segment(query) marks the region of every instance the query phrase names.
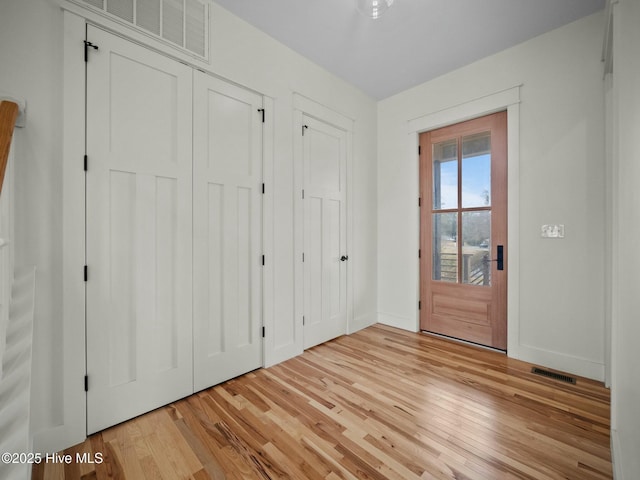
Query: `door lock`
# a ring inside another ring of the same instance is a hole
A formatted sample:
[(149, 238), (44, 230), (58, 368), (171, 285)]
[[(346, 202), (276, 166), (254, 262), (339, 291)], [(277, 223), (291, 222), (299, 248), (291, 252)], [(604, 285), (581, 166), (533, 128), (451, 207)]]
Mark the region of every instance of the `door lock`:
[(498, 245), (497, 248), (497, 258), (495, 259), (489, 259), (487, 254), (486, 253), (483, 262), (496, 262), (497, 264), (497, 270), (504, 270), (504, 249), (503, 245)]
[(342, 257), (341, 255), (340, 261), (344, 261), (343, 262), (347, 260), (348, 260), (348, 256), (343, 255)]

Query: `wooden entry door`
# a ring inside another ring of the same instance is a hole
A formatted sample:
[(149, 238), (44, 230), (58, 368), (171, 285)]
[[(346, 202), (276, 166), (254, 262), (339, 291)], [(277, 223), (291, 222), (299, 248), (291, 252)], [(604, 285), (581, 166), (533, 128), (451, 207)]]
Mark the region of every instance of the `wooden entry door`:
[(303, 151), (304, 203), (304, 335), (303, 344), (306, 349), (345, 334), (347, 325), (346, 304), (347, 289), (346, 214), (346, 197), (347, 132), (311, 116), (303, 115), (302, 142)]
[(420, 134), (421, 248), (420, 274), (421, 292), (420, 329), (500, 349), (506, 351), (507, 251), (507, 118), (506, 111)]

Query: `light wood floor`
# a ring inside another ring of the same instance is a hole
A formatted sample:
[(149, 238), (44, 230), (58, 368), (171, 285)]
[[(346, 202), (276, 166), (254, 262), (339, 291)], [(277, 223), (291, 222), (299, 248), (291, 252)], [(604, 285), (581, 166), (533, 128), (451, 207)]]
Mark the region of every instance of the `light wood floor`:
[(459, 479), (612, 479), (609, 442), (609, 392), (599, 383), (580, 378), (572, 385), (530, 374), (530, 364), (508, 359), (504, 355), (427, 336), (377, 325), (308, 350), (300, 356), (273, 367), (252, 372), (95, 435), (64, 453), (101, 452), (106, 460), (100, 465), (41, 465), (34, 468), (33, 479), (247, 479)]

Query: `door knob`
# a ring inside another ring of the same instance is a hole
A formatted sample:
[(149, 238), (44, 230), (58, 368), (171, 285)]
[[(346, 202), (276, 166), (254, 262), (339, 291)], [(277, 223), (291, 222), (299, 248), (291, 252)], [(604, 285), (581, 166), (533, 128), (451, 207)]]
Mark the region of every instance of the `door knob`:
[(348, 260), (348, 256), (342, 255), (344, 256), (341, 256), (340, 260), (344, 262), (344, 261)]

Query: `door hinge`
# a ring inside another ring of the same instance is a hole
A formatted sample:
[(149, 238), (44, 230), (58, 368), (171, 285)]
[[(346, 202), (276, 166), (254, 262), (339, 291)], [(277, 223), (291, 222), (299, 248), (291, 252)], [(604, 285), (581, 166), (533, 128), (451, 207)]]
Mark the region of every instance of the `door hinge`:
[(84, 378), (84, 391), (87, 392), (88, 392), (88, 375), (85, 375)]
[(86, 155), (84, 155), (84, 160), (83, 167), (85, 172), (88, 171), (88, 156)]
[(419, 144), (418, 149), (418, 153), (420, 156), (421, 152), (421, 147)]
[(265, 109), (263, 108), (259, 108), (261, 109), (256, 110), (262, 114), (262, 123), (265, 123)]
[(302, 256), (302, 262), (306, 261), (305, 260), (305, 255), (303, 251)]
[(304, 327), (305, 324), (305, 316), (302, 316), (302, 321)]
[(265, 255), (262, 255), (262, 264), (264, 267), (265, 263)]
[(262, 338), (265, 338), (266, 333), (265, 332), (265, 328), (263, 325), (262, 330)]
[(262, 194), (265, 194), (265, 185), (266, 184), (262, 183)]
[(98, 46), (86, 40), (84, 42), (84, 61), (87, 62), (88, 62), (88, 54), (89, 48), (94, 48), (92, 49), (98, 50)]
[(86, 264), (84, 267), (84, 281), (87, 282), (88, 280), (88, 267)]
[(419, 197), (418, 200), (418, 206), (421, 207), (421, 197)]
[(306, 198), (305, 197), (305, 193), (303, 188), (302, 190), (302, 199)]
[(418, 305), (419, 310), (421, 310), (421, 300), (420, 302), (419, 300)]
[(306, 128), (307, 129), (308, 129), (308, 125), (302, 125), (302, 136), (304, 136)]
[(419, 249), (418, 254), (418, 258), (421, 258), (421, 249)]

